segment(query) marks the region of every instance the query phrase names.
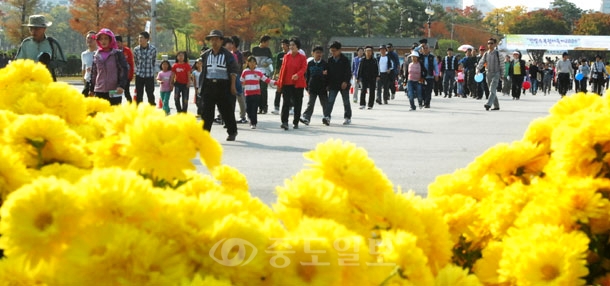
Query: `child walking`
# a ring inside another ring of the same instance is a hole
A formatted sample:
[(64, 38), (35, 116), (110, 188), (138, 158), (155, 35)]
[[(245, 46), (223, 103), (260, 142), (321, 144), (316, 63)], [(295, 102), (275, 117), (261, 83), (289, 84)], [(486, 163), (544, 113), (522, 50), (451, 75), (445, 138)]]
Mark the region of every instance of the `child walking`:
[(257, 111), (259, 107), (261, 98), (261, 91), (260, 82), (261, 80), (266, 83), (275, 85), (276, 81), (269, 79), (260, 70), (256, 70), (257, 64), (257, 59), (253, 56), (249, 56), (247, 60), (247, 68), (242, 73), (240, 80), (243, 85), (243, 89), (246, 101), (246, 111), (250, 121), (250, 125), (251, 129), (256, 129), (257, 121)]
[(170, 68), (170, 64), (168, 60), (163, 60), (160, 65), (160, 70), (158, 74), (156, 79), (160, 84), (160, 92), (162, 103), (162, 107), (166, 114), (166, 116), (170, 114), (169, 104), (169, 100), (172, 89), (170, 81), (171, 80), (172, 72)]
[(93, 64), (91, 70), (91, 86), (93, 87), (89, 92), (90, 96), (94, 95), (97, 97), (105, 99), (109, 101), (111, 105), (121, 105), (124, 90), (128, 84), (128, 64), (122, 52), (118, 48), (113, 32), (107, 28), (103, 28), (99, 32), (96, 37), (98, 48), (94, 55)]
[(176, 58), (176, 63), (172, 66), (171, 71), (171, 75), (170, 84), (174, 90), (175, 105), (178, 113), (187, 113), (189, 94), (189, 86), (193, 80), (192, 81), (191, 67), (188, 62), (187, 56), (186, 52), (182, 51), (177, 53)]

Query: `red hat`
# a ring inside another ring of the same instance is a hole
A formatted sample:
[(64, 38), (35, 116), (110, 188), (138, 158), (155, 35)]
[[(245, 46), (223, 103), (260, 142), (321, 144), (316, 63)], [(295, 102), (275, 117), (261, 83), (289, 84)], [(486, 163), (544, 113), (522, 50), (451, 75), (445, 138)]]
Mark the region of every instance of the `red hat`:
[(485, 46), (481, 45), (479, 48), (479, 50), (486, 50)]

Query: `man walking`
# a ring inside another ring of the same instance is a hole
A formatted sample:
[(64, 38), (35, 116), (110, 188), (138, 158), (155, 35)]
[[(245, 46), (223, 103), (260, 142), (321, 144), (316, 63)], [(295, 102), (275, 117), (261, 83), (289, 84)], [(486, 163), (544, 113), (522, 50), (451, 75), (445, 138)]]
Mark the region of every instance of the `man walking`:
[(423, 66), (426, 70), (426, 75), (424, 83), (422, 87), (422, 95), (424, 103), (424, 108), (430, 108), (431, 98), (432, 92), (434, 87), (435, 81), (439, 77), (440, 71), (436, 57), (430, 53), (430, 49), (427, 42), (427, 39), (424, 39), (420, 41), (421, 43), (420, 53), (421, 55), (420, 62), (422, 62)]
[(392, 63), (393, 66), (392, 71), (390, 78), (390, 84), (391, 100), (395, 99), (396, 87), (396, 81), (400, 72), (400, 63), (399, 56), (395, 50), (394, 51), (393, 44), (388, 42), (387, 47), (388, 51), (387, 54), (390, 59), (391, 59)]
[(503, 66), (500, 61), (500, 54), (496, 48), (497, 40), (494, 38), (490, 38), (487, 43), (488, 47), (487, 51), (483, 54), (477, 66), (477, 71), (482, 72), (485, 65), (486, 65), (487, 81), (490, 91), (490, 95), (487, 102), (484, 106), (486, 110), (490, 111), (492, 103), (494, 107), (492, 110), (500, 110), (499, 103), (496, 92), (497, 92), (497, 86), (501, 75), (503, 71)]
[(341, 93), (344, 106), (344, 120), (343, 125), (347, 125), (351, 123), (352, 112), (349, 95), (349, 91), (351, 75), (350, 63), (348, 59), (341, 51), (342, 46), (340, 42), (334, 41), (330, 46), (331, 58), (330, 56), (327, 62), (327, 71), (329, 95), (328, 104), (324, 114), (323, 123), (328, 126), (330, 123), (333, 107), (338, 93)]
[(230, 51), (222, 47), (223, 39), (223, 35), (221, 31), (213, 29), (205, 39), (210, 42), (211, 48), (204, 52), (201, 57), (203, 66), (199, 81), (200, 85), (199, 89), (202, 97), (202, 112), (201, 116), (204, 121), (203, 129), (210, 131), (213, 123), (215, 109), (217, 105), (227, 128), (228, 137), (226, 141), (235, 141), (237, 134), (237, 126), (235, 118), (234, 107), (237, 92), (235, 84), (239, 68), (237, 62)]
[(593, 82), (593, 92), (601, 96), (603, 96), (604, 87), (606, 79), (608, 76), (605, 66), (604, 62), (602, 60), (601, 55), (596, 55), (595, 60), (591, 69), (591, 73), (590, 77)]
[(157, 52), (156, 48), (149, 43), (150, 35), (147, 31), (142, 31), (138, 37), (139, 45), (134, 50), (135, 67), (136, 83), (135, 81), (136, 89), (137, 103), (141, 103), (143, 99), (144, 88), (147, 95), (148, 103), (154, 106), (155, 104), (154, 86), (155, 80), (155, 64)]
[(95, 37), (97, 32), (93, 31), (89, 31), (86, 36), (86, 41), (87, 49), (81, 53), (81, 66), (83, 79), (84, 83), (84, 87), (81, 93), (85, 96), (89, 96), (90, 91), (93, 91), (93, 87), (91, 85), (91, 71), (93, 63), (94, 55), (97, 49), (97, 45)]
[(391, 81), (393, 70), (393, 62), (387, 53), (387, 46), (382, 44), (379, 48), (380, 54), (377, 58), (377, 61), (379, 65), (379, 84), (381, 88), (380, 92), (378, 92), (376, 102), (381, 105), (383, 99), (383, 104), (388, 104), (388, 100), (390, 99), (390, 89)]
[(559, 94), (563, 97), (567, 94), (568, 89), (574, 73), (573, 74), (572, 63), (568, 59), (568, 53), (564, 52), (562, 55), (562, 60), (557, 61), (556, 66), (557, 78), (557, 82)]
[(441, 64), (441, 73), (443, 80), (443, 84), (445, 97), (452, 98), (453, 88), (455, 84), (455, 71), (457, 67), (458, 63), (457, 58), (453, 54), (453, 49), (448, 47), (447, 52), (447, 56), (444, 57)]

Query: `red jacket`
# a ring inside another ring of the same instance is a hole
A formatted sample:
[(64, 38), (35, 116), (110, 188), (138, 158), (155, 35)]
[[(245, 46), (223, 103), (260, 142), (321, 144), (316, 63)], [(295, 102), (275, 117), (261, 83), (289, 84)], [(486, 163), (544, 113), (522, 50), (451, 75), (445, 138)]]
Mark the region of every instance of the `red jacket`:
[[(307, 60), (305, 56), (299, 53), (294, 57), (291, 51), (284, 56), (283, 61), (279, 75), (276, 85), (280, 88), (284, 85), (295, 85), (296, 88), (305, 88), (306, 84), (305, 73), (307, 69)], [(299, 77), (295, 82), (291, 78), (295, 74)]]
[(135, 69), (135, 64), (133, 52), (132, 53), (131, 49), (126, 46), (124, 46), (123, 49), (123, 53), (129, 66), (128, 79), (131, 82), (133, 80)]

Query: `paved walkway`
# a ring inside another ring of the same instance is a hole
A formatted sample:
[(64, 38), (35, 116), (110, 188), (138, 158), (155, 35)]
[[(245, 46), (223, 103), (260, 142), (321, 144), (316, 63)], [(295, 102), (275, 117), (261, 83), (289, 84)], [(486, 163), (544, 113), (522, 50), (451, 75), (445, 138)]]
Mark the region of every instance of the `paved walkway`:
[[(398, 92), (395, 100), (391, 100), (388, 105), (375, 105), (372, 110), (360, 110), (357, 103), (352, 103), (352, 125), (342, 126), (343, 105), (340, 98), (335, 104), (331, 126), (324, 126), (321, 121), (321, 108), (317, 105), (310, 126), (300, 125), (300, 129), (280, 130), (280, 116), (271, 114), (259, 115), (258, 129), (252, 131), (247, 124), (238, 124), (239, 134), (235, 142), (225, 142), (226, 132), (219, 123), (213, 125), (211, 135), (222, 143), (224, 151), (223, 162), (240, 170), (248, 179), (251, 193), (267, 203), (273, 203), (276, 199), (275, 188), (294, 175), (308, 163), (301, 154), (315, 148), (317, 144), (333, 138), (352, 142), (368, 151), (369, 155), (395, 185), (405, 190), (411, 189), (422, 195), (426, 194), (428, 184), (434, 181), (436, 176), (453, 172), (455, 169), (464, 167), (490, 147), (498, 143), (519, 140), (533, 119), (546, 116), (550, 107), (560, 99), (558, 93), (554, 92), (546, 96), (540, 94), (533, 96), (529, 92), (518, 101), (513, 101), (510, 96), (499, 96), (501, 111), (485, 111), (483, 106), (486, 101), (473, 99), (433, 97), (430, 108), (410, 112), (408, 100), (403, 92)], [(273, 105), (274, 89), (269, 89), (271, 109)], [(198, 164), (198, 171), (207, 172), (204, 166)], [(196, 107), (191, 103), (189, 112), (195, 113)], [(308, 99), (305, 95), (304, 106)]]

